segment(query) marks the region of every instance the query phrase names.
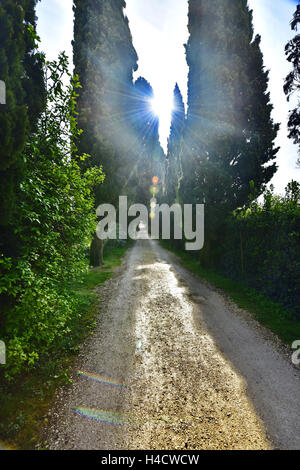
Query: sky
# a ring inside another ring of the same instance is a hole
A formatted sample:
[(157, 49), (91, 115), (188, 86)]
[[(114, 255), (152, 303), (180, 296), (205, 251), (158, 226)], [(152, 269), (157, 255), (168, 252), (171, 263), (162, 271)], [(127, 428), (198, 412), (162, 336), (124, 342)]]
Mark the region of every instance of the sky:
[(156, 101), (161, 104), (158, 108), (160, 121), (160, 136), (162, 145), (165, 151), (167, 150), (167, 140), (170, 128), (171, 111), (173, 100), (173, 91), (177, 81), (186, 103), (187, 99), (187, 83), (188, 67), (186, 62), (184, 45), (188, 40), (188, 0), (127, 0), (126, 13), (128, 17), (134, 45), (139, 58), (139, 69), (135, 74), (135, 78), (142, 76), (148, 80), (153, 88)]
[[(177, 81), (182, 92), (185, 104), (187, 100), (187, 79), (188, 69), (185, 59), (184, 45), (188, 39), (187, 19), (188, 9), (188, 0), (127, 0), (127, 5), (125, 13), (128, 17), (134, 44), (139, 57), (139, 69), (135, 74), (135, 78), (142, 76), (150, 82), (154, 90), (155, 98), (155, 109), (160, 118), (160, 138), (162, 146), (166, 150), (170, 124), (173, 90)], [(289, 24), (296, 7), (297, 0), (247, 0), (254, 13), (254, 22), (255, 32), (261, 35), (262, 39), (261, 47), (264, 55), (264, 63), (270, 74), (269, 90), (271, 95), (271, 100), (274, 106), (273, 119), (281, 124), (281, 129), (277, 139), (276, 145), (281, 147), (277, 159), (279, 169), (272, 181), (275, 187), (276, 192), (282, 193), (288, 182), (292, 179), (300, 180), (300, 170), (296, 169), (297, 147), (287, 137), (287, 126), (288, 112), (293, 104), (287, 102), (283, 89), (284, 80), (290, 69), (284, 53), (284, 46), (295, 33), (291, 31)], [(38, 32), (41, 38), (41, 48), (50, 60), (56, 58), (59, 52), (63, 50), (72, 58), (73, 17), (72, 6), (72, 0), (42, 0), (38, 5), (37, 11), (38, 21)]]

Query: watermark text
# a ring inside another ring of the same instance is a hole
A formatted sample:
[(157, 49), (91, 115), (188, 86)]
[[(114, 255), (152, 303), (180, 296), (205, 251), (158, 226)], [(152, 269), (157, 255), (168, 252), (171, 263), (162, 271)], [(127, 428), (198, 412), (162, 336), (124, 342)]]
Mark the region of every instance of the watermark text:
[[(202, 249), (204, 245), (204, 204), (191, 205), (187, 204), (182, 206), (174, 203), (171, 207), (166, 204), (159, 205), (154, 197), (150, 202), (151, 209), (150, 214), (147, 207), (142, 204), (137, 204), (131, 205), (128, 209), (128, 203), (127, 196), (120, 196), (118, 212), (112, 204), (103, 204), (98, 207), (97, 212), (97, 217), (101, 219), (97, 226), (97, 237), (102, 240), (121, 238), (119, 239), (146, 239), (150, 238), (156, 240), (160, 239), (165, 240), (186, 240), (185, 247), (187, 251), (197, 251)], [(130, 217), (130, 224), (127, 223)]]

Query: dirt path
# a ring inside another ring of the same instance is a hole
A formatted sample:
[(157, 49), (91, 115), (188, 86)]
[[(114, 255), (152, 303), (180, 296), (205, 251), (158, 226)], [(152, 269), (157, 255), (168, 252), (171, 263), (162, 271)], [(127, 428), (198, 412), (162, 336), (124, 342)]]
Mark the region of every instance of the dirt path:
[(74, 373), (72, 388), (59, 391), (56, 405), (51, 414), (50, 424), (46, 432), (48, 448), (55, 449), (239, 449), (300, 448), (300, 375), (266, 332), (246, 314), (239, 311), (221, 296), (178, 265), (177, 260), (154, 241), (138, 241), (129, 253), (117, 275), (101, 289), (102, 305), (97, 330), (84, 346)]

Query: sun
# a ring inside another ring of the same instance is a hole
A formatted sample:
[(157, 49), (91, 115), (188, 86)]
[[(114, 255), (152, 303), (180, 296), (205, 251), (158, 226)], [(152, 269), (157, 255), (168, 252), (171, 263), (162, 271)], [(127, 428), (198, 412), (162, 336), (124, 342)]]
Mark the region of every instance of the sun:
[(160, 99), (156, 98), (152, 98), (150, 102), (152, 113), (159, 117), (161, 114), (163, 110), (163, 107), (162, 102)]
[(161, 119), (163, 119), (167, 116), (169, 117), (173, 109), (172, 102), (171, 103), (169, 97), (165, 97), (161, 95), (161, 96), (154, 97), (150, 100), (150, 104), (151, 108), (153, 114)]
[(154, 118), (159, 120), (160, 134), (161, 139), (160, 140), (163, 147), (166, 152), (167, 150), (167, 140), (170, 132), (170, 128), (172, 113), (174, 109), (174, 102), (172, 93), (168, 93), (167, 89), (162, 91), (163, 92), (158, 93), (152, 97), (149, 101), (149, 111), (153, 116)]

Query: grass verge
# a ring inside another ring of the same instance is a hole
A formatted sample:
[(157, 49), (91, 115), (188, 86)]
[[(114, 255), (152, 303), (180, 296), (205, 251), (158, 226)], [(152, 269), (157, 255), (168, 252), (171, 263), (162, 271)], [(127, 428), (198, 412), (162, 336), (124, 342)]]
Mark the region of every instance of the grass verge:
[(289, 311), (280, 304), (269, 299), (268, 298), (242, 283), (231, 280), (211, 270), (205, 269), (200, 266), (199, 262), (188, 254), (172, 247), (166, 242), (162, 241), (161, 245), (169, 251), (173, 252), (179, 257), (181, 265), (212, 284), (214, 286), (222, 290), (240, 307), (250, 312), (260, 323), (268, 328), (274, 333), (286, 344), (290, 346), (295, 340), (300, 339), (300, 322), (295, 319), (292, 312)]
[(116, 267), (120, 265), (129, 245), (113, 248), (105, 254), (105, 263), (103, 267), (90, 269), (88, 273), (70, 285), (70, 291), (78, 301), (78, 307), (82, 314), (76, 323), (72, 325), (72, 331), (60, 351), (59, 355), (52, 355), (41, 360), (36, 368), (29, 373), (20, 377), (11, 384), (4, 383), (0, 384), (1, 389), (0, 400), (0, 441), (0, 448), (29, 450), (35, 448), (40, 438), (41, 431), (47, 420), (46, 415), (53, 402), (55, 392), (58, 387), (71, 383), (70, 373), (81, 343), (91, 333), (95, 326), (98, 313), (98, 297), (93, 291), (95, 287), (101, 285), (112, 276)]

